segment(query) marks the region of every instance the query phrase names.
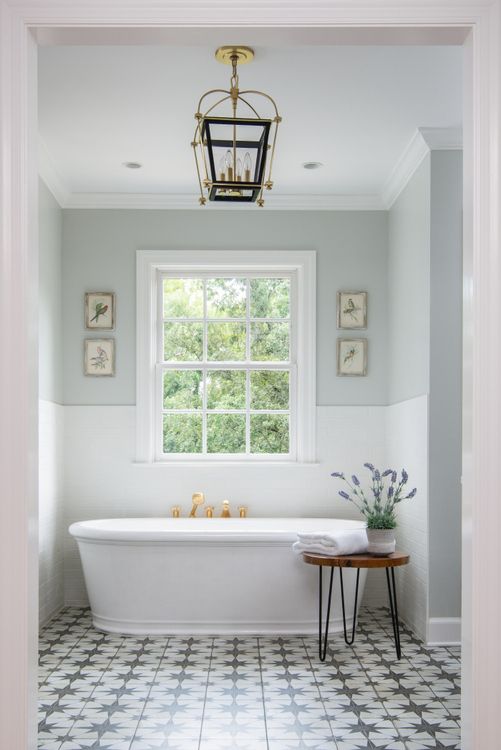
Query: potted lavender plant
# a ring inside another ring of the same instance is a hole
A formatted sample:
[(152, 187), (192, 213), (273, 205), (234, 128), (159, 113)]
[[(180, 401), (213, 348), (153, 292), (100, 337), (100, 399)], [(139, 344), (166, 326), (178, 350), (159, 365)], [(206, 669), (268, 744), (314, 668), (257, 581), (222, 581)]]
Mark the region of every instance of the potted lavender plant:
[(396, 470), (388, 469), (382, 473), (370, 463), (363, 464), (371, 472), (371, 479), (369, 488), (365, 493), (357, 476), (352, 474), (351, 481), (341, 472), (335, 472), (330, 475), (343, 481), (349, 486), (349, 492), (342, 490), (338, 494), (344, 499), (353, 503), (367, 520), (368, 552), (375, 555), (385, 556), (395, 551), (395, 528), (397, 524), (395, 513), (395, 506), (403, 500), (413, 498), (417, 493), (416, 487), (406, 494), (406, 485), (408, 481), (408, 474), (403, 468), (399, 479)]

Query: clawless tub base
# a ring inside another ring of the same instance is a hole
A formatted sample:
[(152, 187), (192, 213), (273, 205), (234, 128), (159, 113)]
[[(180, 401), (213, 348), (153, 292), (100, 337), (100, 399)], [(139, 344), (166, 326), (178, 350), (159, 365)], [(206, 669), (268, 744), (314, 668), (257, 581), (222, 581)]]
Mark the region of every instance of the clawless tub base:
[[(135, 635), (154, 634), (193, 635), (308, 634), (317, 632), (318, 591), (316, 573), (290, 549), (298, 532), (343, 530), (364, 527), (361, 522), (335, 519), (289, 518), (204, 519), (139, 518), (86, 521), (73, 524), (70, 529), (78, 544), (95, 627), (103, 631)], [(333, 592), (331, 631), (342, 631), (339, 582)], [(347, 601), (354, 601), (355, 571), (346, 571), (344, 584)], [(360, 579), (359, 602), (362, 597), (366, 574), (363, 570)], [(347, 610), (347, 621), (352, 621), (353, 612)]]

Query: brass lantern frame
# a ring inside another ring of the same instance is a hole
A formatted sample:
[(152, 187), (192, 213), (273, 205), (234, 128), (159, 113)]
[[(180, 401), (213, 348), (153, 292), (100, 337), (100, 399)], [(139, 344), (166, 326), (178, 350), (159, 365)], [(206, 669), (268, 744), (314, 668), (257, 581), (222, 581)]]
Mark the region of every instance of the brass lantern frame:
[[(199, 204), (206, 205), (207, 201), (246, 202), (256, 202), (259, 207), (264, 206), (263, 192), (273, 188), (272, 170), (279, 124), (282, 120), (275, 102), (271, 96), (262, 91), (251, 89), (240, 91), (237, 66), (251, 61), (254, 55), (253, 50), (247, 47), (221, 47), (216, 52), (216, 60), (233, 66), (229, 89), (216, 88), (205, 92), (200, 98), (195, 116), (197, 123), (192, 143), (200, 191)], [(261, 141), (249, 141), (247, 145), (256, 150), (259, 158), (254, 167), (253, 179), (249, 179), (250, 174), (245, 175), (246, 179), (237, 175), (237, 147), (245, 147), (246, 141), (237, 140), (237, 126), (244, 128), (248, 126), (262, 126)], [(230, 174), (220, 174), (218, 180), (214, 161), (213, 148), (216, 143), (220, 147), (227, 148), (232, 155), (233, 163)], [(213, 141), (210, 128), (217, 125), (232, 125), (232, 138), (226, 141)], [(261, 116), (249, 97), (263, 97), (272, 110), (272, 116), (267, 118)], [(223, 116), (217, 114), (217, 110), (227, 101), (231, 101), (233, 115)], [(247, 108), (249, 117), (237, 117), (237, 107), (239, 103)], [(213, 103), (207, 103), (207, 98), (223, 95)]]

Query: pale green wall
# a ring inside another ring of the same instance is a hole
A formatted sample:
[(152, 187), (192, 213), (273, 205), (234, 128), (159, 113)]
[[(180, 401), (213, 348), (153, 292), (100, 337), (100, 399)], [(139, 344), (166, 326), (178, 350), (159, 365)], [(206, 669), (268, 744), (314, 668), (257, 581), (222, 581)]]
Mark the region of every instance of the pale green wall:
[[(387, 214), (382, 212), (265, 212), (253, 206), (246, 211), (211, 211), (211, 206), (192, 211), (130, 210), (65, 210), (63, 223), (64, 385), (64, 401), (68, 404), (135, 404), (135, 264), (137, 249), (200, 249), (208, 252), (212, 249), (257, 249), (317, 250), (317, 403), (322, 404), (387, 404)], [(369, 290), (369, 330), (356, 334), (369, 337), (369, 369), (367, 378), (336, 378), (335, 346), (336, 341), (336, 292), (340, 288)], [(82, 370), (82, 348), (86, 333), (83, 326), (83, 292), (92, 290), (113, 291), (117, 294), (117, 330), (109, 334), (116, 339), (116, 377), (99, 379), (84, 376)]]
[(429, 548), (430, 566), (429, 605), (431, 617), (459, 617), (461, 610), (461, 487), (462, 453), (461, 433), (462, 425), (462, 157), (461, 151), (432, 151), (431, 182), (430, 354), (429, 443)]
[(40, 398), (59, 403), (63, 403), (63, 319), (62, 296), (62, 210), (41, 179), (39, 185), (39, 392)]
[(389, 403), (397, 403), (422, 395), (428, 395), (429, 413), (427, 445), (428, 461), (428, 501), (429, 617), (461, 617), (461, 502), (462, 306), (462, 153), (453, 151), (431, 151), (423, 161), (389, 212), (389, 372)]
[(427, 155), (389, 211), (388, 232), (389, 365), (388, 370), (388, 403), (397, 403), (427, 393), (429, 388), (430, 262), (430, 174), (431, 156)]

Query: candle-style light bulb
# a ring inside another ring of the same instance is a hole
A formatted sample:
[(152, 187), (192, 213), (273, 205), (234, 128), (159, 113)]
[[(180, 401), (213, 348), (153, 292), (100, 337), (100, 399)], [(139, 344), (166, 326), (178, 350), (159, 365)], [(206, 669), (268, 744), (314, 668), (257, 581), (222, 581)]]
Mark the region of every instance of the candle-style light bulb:
[(249, 152), (246, 152), (244, 158), (244, 180), (245, 182), (249, 182), (251, 177), (251, 158)]
[(232, 154), (230, 150), (227, 150), (225, 158), (225, 162), (227, 173), (227, 180), (231, 182), (232, 180), (233, 182), (233, 161)]
[(224, 180), (225, 174), (226, 164), (224, 160), (224, 156), (222, 156), (219, 160), (219, 178), (222, 182)]
[(219, 180), (224, 182), (225, 178), (225, 170), (226, 166), (225, 162), (225, 158), (226, 157), (222, 156), (219, 162)]
[(238, 157), (236, 164), (236, 180), (238, 181), (242, 181), (242, 160)]

